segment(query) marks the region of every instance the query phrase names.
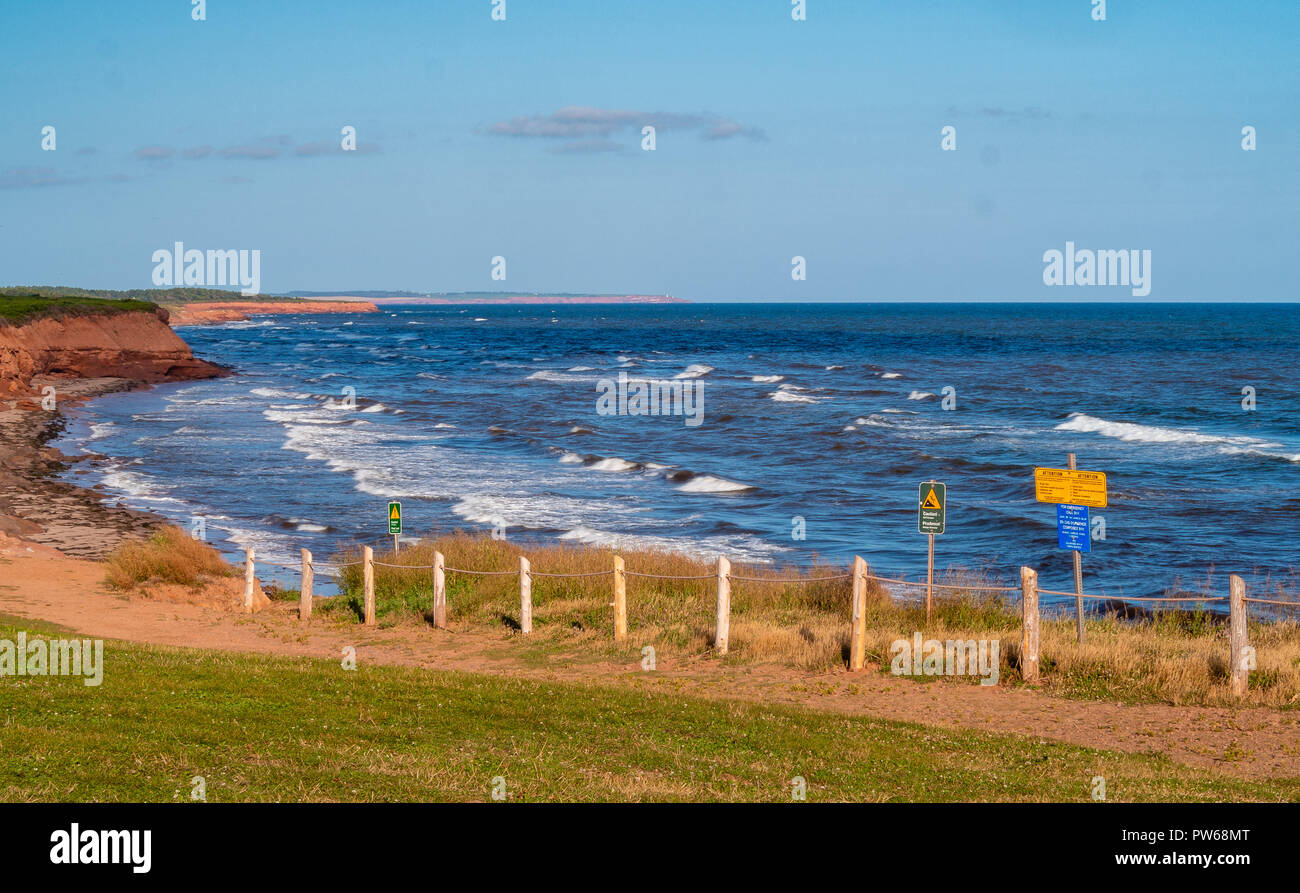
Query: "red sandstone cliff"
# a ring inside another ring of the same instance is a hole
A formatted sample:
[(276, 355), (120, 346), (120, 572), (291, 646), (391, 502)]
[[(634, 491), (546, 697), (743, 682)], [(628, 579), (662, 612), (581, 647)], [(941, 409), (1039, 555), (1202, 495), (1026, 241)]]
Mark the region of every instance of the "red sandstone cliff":
[(342, 313), (362, 313), (377, 312), (378, 308), (374, 303), (366, 301), (323, 301), (314, 300), (297, 302), (252, 301), (244, 302), (198, 302), (171, 306), (171, 325), (191, 325), (245, 320), (254, 315)]
[(0, 323), (0, 394), (12, 396), (30, 394), (33, 376), (81, 378), (114, 377), (147, 382), (209, 378), (227, 374), (226, 369), (195, 358), (186, 343), (169, 328), (167, 312), (160, 308), (155, 313), (137, 312), (69, 314), (34, 319), (18, 325)]

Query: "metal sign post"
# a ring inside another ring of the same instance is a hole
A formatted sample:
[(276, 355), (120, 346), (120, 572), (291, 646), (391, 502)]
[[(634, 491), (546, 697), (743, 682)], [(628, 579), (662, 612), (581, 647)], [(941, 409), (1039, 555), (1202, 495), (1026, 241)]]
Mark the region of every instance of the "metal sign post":
[[(1035, 488), (1037, 501), (1058, 504), (1058, 545), (1073, 552), (1077, 629), (1078, 644), (1085, 643), (1081, 552), (1089, 550), (1088, 507), (1107, 507), (1107, 478), (1104, 473), (1078, 470), (1075, 453), (1069, 453), (1067, 457), (1067, 469), (1035, 468)], [(1077, 528), (1081, 513), (1083, 527), (1081, 536)]]
[(918, 494), (918, 531), (928, 536), (926, 615), (926, 623), (930, 623), (932, 614), (934, 557), (935, 535), (944, 533), (946, 528), (946, 484), (930, 480), (919, 485)]
[(399, 537), (402, 531), (402, 525), (401, 502), (394, 501), (389, 503), (388, 508), (388, 513), (389, 533), (394, 537), (394, 553), (397, 554), (399, 546)]
[[(1073, 550), (1073, 561), (1076, 598), (1076, 616), (1078, 644), (1083, 645), (1086, 637), (1083, 614), (1083, 597), (1081, 551), (1077, 548)], [(1077, 470), (1076, 454), (1072, 452), (1067, 455), (1067, 469), (1072, 470)]]

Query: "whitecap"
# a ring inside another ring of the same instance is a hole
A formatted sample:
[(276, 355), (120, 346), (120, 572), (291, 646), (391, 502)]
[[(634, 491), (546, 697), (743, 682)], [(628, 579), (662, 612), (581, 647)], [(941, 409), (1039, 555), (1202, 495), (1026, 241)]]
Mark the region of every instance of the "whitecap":
[(818, 402), (817, 398), (804, 394), (797, 393), (793, 390), (779, 390), (768, 395), (771, 399), (777, 402), (808, 404), (814, 404)]
[[(1094, 433), (1130, 442), (1158, 444), (1186, 444), (1218, 446), (1223, 452), (1242, 453), (1280, 447), (1278, 443), (1247, 436), (1213, 435), (1191, 430), (1186, 430), (1127, 422), (1115, 422), (1080, 413), (1071, 413), (1068, 420), (1057, 425), (1055, 430), (1085, 433)], [(1289, 455), (1282, 456), (1291, 459)]]
[(705, 474), (694, 476), (676, 489), (680, 492), (689, 493), (728, 493), (739, 492), (754, 489), (752, 486)]
[(690, 364), (681, 372), (674, 376), (674, 379), (692, 379), (701, 377), (713, 371), (714, 367), (704, 364)]

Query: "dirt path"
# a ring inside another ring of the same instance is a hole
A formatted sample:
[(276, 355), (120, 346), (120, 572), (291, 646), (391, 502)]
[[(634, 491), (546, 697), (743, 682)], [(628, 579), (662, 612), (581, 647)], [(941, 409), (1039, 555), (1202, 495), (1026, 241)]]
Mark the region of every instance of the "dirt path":
[[(1066, 700), (1030, 690), (945, 683), (919, 684), (874, 672), (810, 674), (777, 666), (721, 666), (707, 658), (673, 661), (661, 657), (656, 673), (642, 672), (638, 653), (624, 663), (567, 661), (562, 657), (540, 668), (507, 633), (477, 629), (444, 631), (416, 628), (367, 629), (316, 618), (305, 624), (298, 622), (296, 605), (278, 602), (250, 617), (202, 604), (112, 593), (103, 588), (103, 566), (95, 562), (62, 557), (54, 550), (0, 536), (0, 612), (56, 623), (88, 636), (164, 645), (339, 659), (343, 646), (356, 646), (358, 661), (511, 675), (536, 679), (627, 685), (706, 697), (792, 704), (818, 709), (947, 727), (1026, 735), (1101, 749), (1164, 754), (1177, 762), (1245, 777), (1300, 776), (1300, 714), (1258, 708), (1240, 709), (1134, 705)], [(1227, 752), (1245, 754), (1237, 760), (1225, 760)]]

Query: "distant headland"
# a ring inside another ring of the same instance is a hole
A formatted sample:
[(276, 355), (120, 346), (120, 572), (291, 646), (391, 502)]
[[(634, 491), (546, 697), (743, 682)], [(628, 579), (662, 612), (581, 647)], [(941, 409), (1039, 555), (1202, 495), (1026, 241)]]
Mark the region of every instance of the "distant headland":
[(310, 300), (328, 300), (333, 301), (362, 300), (380, 304), (421, 305), (501, 305), (518, 304), (525, 305), (548, 304), (649, 304), (690, 303), (686, 300), (666, 295), (554, 293), (546, 292), (462, 292), (420, 293), (405, 291), (353, 291), (321, 292), (299, 291), (287, 292), (282, 296)]
[(291, 314), (364, 313), (377, 311), (382, 305), (500, 305), (679, 304), (690, 302), (667, 295), (498, 292), (459, 292), (421, 293), (406, 291), (363, 290), (322, 292), (300, 291), (246, 296), (237, 291), (199, 287), (122, 290), (94, 289), (60, 286), (0, 286), (0, 297), (35, 299), (147, 302), (163, 307), (172, 326), (179, 326), (240, 321), (258, 315)]

